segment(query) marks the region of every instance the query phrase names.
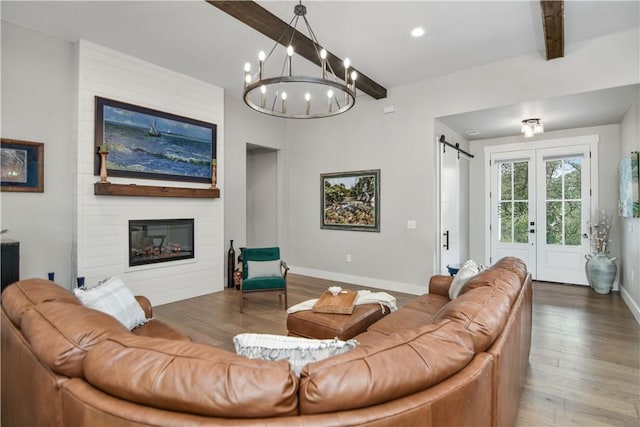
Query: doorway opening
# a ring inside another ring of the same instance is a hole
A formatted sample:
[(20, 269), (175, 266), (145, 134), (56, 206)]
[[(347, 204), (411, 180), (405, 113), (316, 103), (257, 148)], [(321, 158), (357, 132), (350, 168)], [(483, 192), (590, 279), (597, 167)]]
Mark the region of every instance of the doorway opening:
[(246, 159), (246, 181), (247, 185), (246, 198), (246, 247), (267, 247), (278, 246), (277, 229), (278, 217), (277, 200), (278, 202), (277, 179), (278, 150), (252, 144), (247, 144)]
[[(441, 134), (436, 138), (439, 151), (438, 161), (439, 177), (439, 216), (440, 232), (437, 270), (442, 274), (449, 274), (448, 266), (455, 267), (462, 263), (469, 258), (469, 216), (470, 212), (469, 199), (469, 170), (472, 159), (469, 155), (461, 155), (459, 151), (446, 146), (440, 139), (446, 134)], [(437, 130), (447, 131), (447, 137), (456, 142), (460, 146), (468, 149), (468, 142), (436, 122)]]

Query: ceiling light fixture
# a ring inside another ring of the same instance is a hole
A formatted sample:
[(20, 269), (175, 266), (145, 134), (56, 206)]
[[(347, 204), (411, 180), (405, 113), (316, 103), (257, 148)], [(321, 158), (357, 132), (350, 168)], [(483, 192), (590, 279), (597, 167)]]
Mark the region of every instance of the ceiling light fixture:
[(525, 138), (529, 138), (534, 136), (535, 134), (539, 134), (544, 132), (544, 128), (541, 119), (537, 118), (528, 119), (522, 120), (521, 125), (521, 132), (523, 133)]
[[(251, 64), (247, 62), (244, 68), (244, 102), (251, 108), (259, 112), (277, 117), (303, 119), (330, 117), (346, 112), (355, 105), (357, 72), (351, 68), (349, 58), (344, 59), (342, 76), (337, 76), (327, 58), (327, 52), (319, 43), (306, 17), (306, 7), (300, 2), (294, 8), (294, 15), (289, 23), (289, 27), (267, 55), (262, 50), (258, 56), (258, 64), (256, 73), (251, 73)], [(321, 77), (295, 75), (293, 63), (296, 29), (300, 17), (302, 18), (321, 65)], [(281, 65), (279, 75), (272, 77), (266, 77), (269, 59), (271, 65), (275, 62), (273, 58), (281, 42), (290, 32), (290, 38)]]
[(416, 38), (423, 36), (425, 34), (425, 30), (421, 27), (416, 27), (411, 31), (411, 35)]

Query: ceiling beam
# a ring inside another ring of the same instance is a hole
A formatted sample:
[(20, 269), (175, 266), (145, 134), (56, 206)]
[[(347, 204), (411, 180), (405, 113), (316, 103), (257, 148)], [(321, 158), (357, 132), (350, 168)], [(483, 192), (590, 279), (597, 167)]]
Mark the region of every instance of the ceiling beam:
[[(253, 1), (227, 1), (205, 0), (211, 5), (223, 11), (264, 35), (286, 46), (283, 42), (291, 39), (292, 31), (296, 31), (293, 46), (296, 53), (319, 66), (321, 66), (313, 41), (307, 36), (291, 27), (279, 18)], [(385, 88), (368, 77), (358, 70), (352, 67), (358, 74), (356, 82), (357, 88), (375, 99), (386, 98), (388, 92)], [(342, 70), (344, 61), (324, 48), (327, 52), (327, 60), (333, 70)], [(341, 73), (336, 73), (339, 78)]]
[(562, 57), (564, 56), (564, 4), (563, 0), (540, 0), (542, 14), (546, 53), (546, 59), (549, 60)]

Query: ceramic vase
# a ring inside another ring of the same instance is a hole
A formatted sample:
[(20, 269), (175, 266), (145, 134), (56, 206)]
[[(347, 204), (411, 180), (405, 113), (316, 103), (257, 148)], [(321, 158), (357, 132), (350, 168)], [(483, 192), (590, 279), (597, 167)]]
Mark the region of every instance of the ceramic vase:
[(227, 288), (234, 288), (234, 279), (233, 277), (235, 269), (235, 251), (233, 245), (233, 240), (230, 240), (230, 247), (228, 251), (228, 256), (227, 265), (228, 269), (227, 274)]
[(591, 254), (586, 256), (587, 262), (585, 268), (588, 281), (593, 290), (600, 294), (608, 294), (611, 290), (617, 272), (616, 257), (610, 257), (604, 253)]

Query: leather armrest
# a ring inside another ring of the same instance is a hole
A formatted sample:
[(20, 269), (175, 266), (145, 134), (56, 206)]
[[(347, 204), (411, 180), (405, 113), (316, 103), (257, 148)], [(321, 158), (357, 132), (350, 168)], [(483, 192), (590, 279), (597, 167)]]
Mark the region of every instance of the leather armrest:
[(431, 294), (436, 294), (444, 296), (449, 297), (449, 288), (453, 280), (453, 276), (439, 275), (435, 275), (430, 278), (428, 292)]
[(152, 306), (149, 300), (149, 299), (144, 296), (137, 295), (135, 297), (137, 301), (143, 310), (147, 319), (151, 319), (153, 317), (152, 312)]

